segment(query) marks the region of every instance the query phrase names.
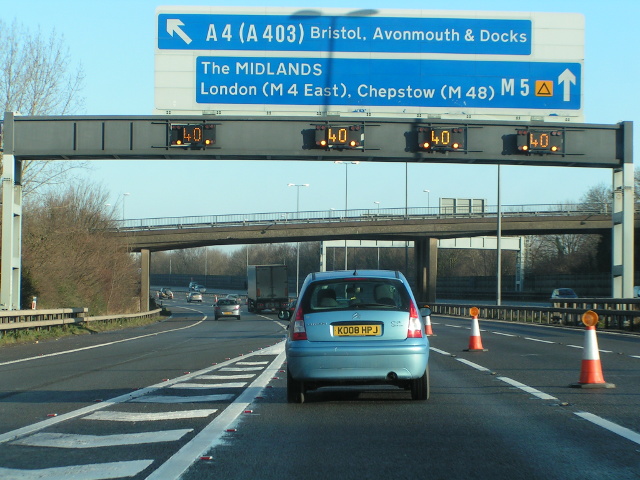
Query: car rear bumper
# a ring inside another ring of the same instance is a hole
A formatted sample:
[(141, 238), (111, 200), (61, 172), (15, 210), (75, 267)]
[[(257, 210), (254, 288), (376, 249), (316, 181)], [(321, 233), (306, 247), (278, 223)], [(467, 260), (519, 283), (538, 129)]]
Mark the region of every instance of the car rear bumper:
[(294, 379), (298, 380), (331, 381), (383, 381), (389, 378), (390, 374), (400, 380), (406, 380), (420, 378), (424, 373), (428, 362), (429, 350), (428, 344), (402, 344), (363, 346), (358, 346), (334, 343), (322, 345), (314, 345), (306, 341), (288, 341), (286, 348), (288, 369)]

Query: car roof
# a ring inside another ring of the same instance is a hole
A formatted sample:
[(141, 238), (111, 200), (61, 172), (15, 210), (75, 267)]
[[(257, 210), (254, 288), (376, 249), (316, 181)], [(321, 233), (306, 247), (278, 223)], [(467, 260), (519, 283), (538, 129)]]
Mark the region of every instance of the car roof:
[(384, 270), (343, 270), (339, 271), (319, 272), (308, 274), (306, 281), (319, 281), (332, 279), (355, 278), (353, 277), (364, 278), (388, 278), (395, 279), (395, 278), (404, 280), (404, 277), (402, 273), (398, 271)]

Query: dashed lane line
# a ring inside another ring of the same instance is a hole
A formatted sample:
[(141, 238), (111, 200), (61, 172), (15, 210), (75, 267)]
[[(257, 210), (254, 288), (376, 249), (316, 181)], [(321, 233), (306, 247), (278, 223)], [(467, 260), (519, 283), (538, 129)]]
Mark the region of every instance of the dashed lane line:
[(541, 343), (551, 344), (555, 344), (556, 342), (540, 339), (529, 337), (524, 337), (525, 340), (533, 341)]
[(247, 382), (239, 382), (219, 383), (215, 384), (211, 383), (193, 383), (186, 382), (182, 383), (178, 383), (168, 388), (175, 389), (209, 389), (232, 388), (241, 388), (246, 386)]
[(485, 371), (489, 372), (490, 370), (486, 368), (468, 360), (461, 358), (456, 358), (456, 360), (469, 366), (470, 366), (475, 369), (481, 371)]
[(223, 402), (231, 400), (236, 395), (232, 394), (212, 394), (214, 395), (184, 396), (176, 396), (154, 395), (145, 396), (133, 399), (130, 401), (137, 403), (149, 403), (170, 404), (174, 403), (178, 404), (183, 403), (217, 402)]
[(195, 418), (204, 418), (217, 412), (219, 409), (198, 409), (194, 410), (161, 412), (132, 412), (110, 411), (99, 411), (83, 418), (82, 420), (110, 421), (117, 422), (148, 422), (174, 420), (190, 419)]
[(259, 371), (263, 370), (263, 367), (225, 367), (220, 369), (219, 370), (219, 371), (226, 372), (238, 372), (255, 371)]
[(515, 387), (532, 395), (543, 400), (558, 400), (557, 398), (543, 392), (532, 387), (528, 386), (510, 378), (506, 377), (497, 377), (497, 379)]
[(594, 424), (606, 429), (635, 443), (640, 445), (640, 434), (637, 433), (625, 427), (623, 427), (593, 414), (586, 412), (575, 412), (576, 415)]
[[(640, 434), (632, 430), (609, 421), (598, 416), (587, 412), (573, 412), (578, 416), (594, 424), (610, 431), (637, 444), (640, 444)], [(499, 376), (497, 379), (535, 396), (536, 397), (543, 400), (552, 400), (559, 401), (557, 398), (531, 387), (516, 381), (508, 377)], [(459, 361), (480, 371), (491, 371), (482, 366), (469, 361), (465, 359), (455, 358)], [(452, 356), (449, 352), (430, 347), (430, 350), (446, 356)]]
[(94, 464), (47, 468), (46, 469), (28, 470), (4, 468), (0, 467), (0, 477), (4, 480), (92, 480), (126, 478), (133, 477), (145, 469), (154, 462), (152, 460), (139, 460), (135, 461), (128, 461)]
[(257, 374), (241, 374), (237, 375), (202, 375), (195, 378), (197, 380), (221, 380), (225, 379), (234, 380), (249, 379), (254, 378)]
[(37, 447), (46, 447), (76, 449), (83, 449), (105, 447), (171, 442), (179, 440), (194, 429), (178, 429), (176, 430), (170, 430), (107, 435), (91, 435), (59, 433), (42, 432), (11, 442), (12, 445), (19, 445)]

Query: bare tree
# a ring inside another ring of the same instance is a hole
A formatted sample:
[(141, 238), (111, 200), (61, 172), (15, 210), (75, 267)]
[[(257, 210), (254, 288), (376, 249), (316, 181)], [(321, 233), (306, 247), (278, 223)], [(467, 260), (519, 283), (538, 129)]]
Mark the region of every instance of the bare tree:
[(62, 306), (89, 307), (91, 314), (124, 313), (139, 310), (137, 264), (132, 256), (110, 236), (109, 231), (114, 225), (114, 220), (105, 209), (106, 192), (96, 185), (85, 184), (57, 192), (51, 191), (25, 207), (25, 224), (23, 242), (23, 266), (39, 298), (39, 304), (46, 308), (58, 308)]
[[(70, 68), (73, 63), (68, 49), (65, 45), (63, 37), (54, 30), (47, 36), (39, 30), (33, 33), (15, 21), (10, 25), (0, 20), (0, 112), (16, 112), (23, 115), (61, 115), (73, 113), (82, 108), (84, 100), (79, 94), (85, 77), (80, 64), (74, 72)], [(85, 162), (63, 162), (36, 160), (22, 161), (22, 178), (23, 192), (25, 196), (41, 191), (43, 186), (59, 185), (65, 181), (70, 170), (81, 166), (85, 166)]]

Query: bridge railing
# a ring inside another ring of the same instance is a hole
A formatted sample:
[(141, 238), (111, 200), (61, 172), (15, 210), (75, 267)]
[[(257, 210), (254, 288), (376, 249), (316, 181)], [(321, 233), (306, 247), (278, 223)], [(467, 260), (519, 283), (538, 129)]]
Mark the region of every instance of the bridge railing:
[[(179, 229), (184, 228), (197, 228), (223, 226), (261, 225), (298, 223), (323, 223), (353, 221), (395, 220), (429, 218), (464, 218), (493, 217), (497, 215), (498, 207), (489, 205), (480, 210), (472, 209), (468, 211), (455, 210), (451, 207), (440, 207), (380, 208), (338, 210), (334, 209), (326, 210), (291, 212), (275, 212), (243, 214), (210, 215), (119, 220), (115, 221), (117, 230)], [(595, 215), (610, 214), (610, 206), (606, 204), (587, 206), (583, 204), (564, 204), (501, 205), (501, 216), (537, 215), (535, 216), (560, 215), (574, 216), (579, 215)]]

